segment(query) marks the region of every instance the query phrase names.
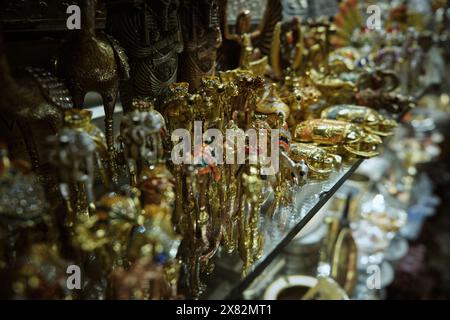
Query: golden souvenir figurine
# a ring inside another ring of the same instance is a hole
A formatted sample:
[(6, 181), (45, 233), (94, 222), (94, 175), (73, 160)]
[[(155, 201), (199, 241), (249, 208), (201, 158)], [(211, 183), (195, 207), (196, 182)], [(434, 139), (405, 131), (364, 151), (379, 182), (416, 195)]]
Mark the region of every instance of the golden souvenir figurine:
[[(279, 160), (279, 170), (269, 180), (272, 184), (275, 194), (274, 202), (270, 206), (268, 210), (268, 216), (273, 217), (276, 212), (283, 206), (288, 205), (292, 199), (291, 196), (291, 187), (294, 185), (299, 185), (303, 180), (307, 173), (306, 167), (302, 161), (296, 163), (290, 159), (288, 154), (290, 146), (291, 137), (286, 120), (289, 115), (290, 109), (281, 99), (276, 92), (276, 85), (272, 84), (263, 96), (256, 106), (256, 111), (254, 115), (255, 119), (251, 125), (257, 130), (266, 130), (270, 135), (270, 141), (272, 129), (278, 130), (279, 136), (279, 145), (280, 149)], [(267, 148), (270, 152), (274, 152), (269, 142)]]
[(84, 132), (88, 134), (94, 143), (95, 145), (94, 159), (96, 172), (105, 186), (109, 187), (112, 182), (110, 177), (112, 173), (108, 171), (108, 150), (104, 133), (96, 126), (92, 122), (92, 112), (85, 109), (70, 109), (65, 112), (64, 117), (64, 127), (73, 130), (80, 132)]
[[(141, 232), (135, 237), (128, 250), (134, 257), (137, 264), (134, 268), (139, 268), (140, 264), (145, 263), (159, 270), (158, 265), (161, 265), (161, 271), (170, 274), (172, 278), (170, 286), (172, 292), (175, 296), (178, 278), (179, 263), (176, 257), (181, 238), (174, 232), (181, 217), (174, 217), (173, 207), (175, 198), (173, 178), (165, 163), (162, 145), (162, 139), (166, 129), (164, 119), (161, 114), (154, 110), (152, 102), (148, 100), (138, 100), (133, 103), (135, 111), (130, 112), (123, 118), (121, 126), (121, 140), (124, 145), (124, 153), (130, 172), (132, 184), (141, 191), (141, 202), (143, 209), (143, 223)], [(153, 253), (146, 255), (153, 260), (145, 262), (139, 260), (141, 249), (151, 244)]]
[(115, 153), (113, 127), (113, 116), (119, 89), (119, 80), (127, 80), (129, 77), (129, 67), (126, 55), (116, 40), (109, 36), (101, 36), (96, 33), (95, 26), (96, 22), (95, 18), (96, 14), (97, 0), (82, 0), (82, 24), (80, 30), (72, 31), (70, 35), (61, 47), (56, 63), (56, 67), (58, 75), (64, 78), (73, 97), (75, 108), (83, 109), (85, 96), (89, 91), (97, 92), (102, 96), (105, 112), (105, 132), (109, 155), (109, 163), (110, 169), (113, 174), (113, 180), (117, 179), (115, 169)]
[(309, 170), (308, 174), (308, 178), (320, 180), (326, 180), (331, 174), (339, 169), (342, 162), (342, 158), (338, 155), (333, 154), (328, 152), (316, 145), (311, 143), (291, 143), (289, 152), (289, 156), (293, 161), (297, 162), (304, 161)]
[(189, 131), (193, 131), (193, 121), (194, 113), (191, 102), (191, 95), (189, 92), (189, 84), (185, 82), (179, 83), (174, 83), (169, 86), (169, 93), (164, 105), (162, 112), (167, 126), (169, 136), (176, 130), (180, 128), (186, 129)]
[[(193, 297), (200, 295), (204, 287), (201, 280), (201, 273), (208, 273), (213, 266), (210, 261), (219, 248), (222, 236), (223, 216), (223, 209), (220, 205), (221, 201), (225, 196), (224, 186), (221, 180), (223, 168), (216, 165), (210, 151), (209, 145), (205, 142), (200, 145), (196, 145), (192, 154), (185, 154), (189, 159), (195, 161), (194, 166), (184, 165), (172, 165), (171, 169), (175, 182), (175, 203), (174, 222), (178, 231), (183, 237), (179, 255), (186, 264), (185, 283), (185, 290), (187, 295)], [(212, 76), (202, 78), (198, 93), (190, 94), (186, 83), (173, 84), (170, 89), (173, 93), (166, 101), (163, 112), (170, 132), (182, 128), (192, 132), (194, 121), (201, 121), (203, 130), (216, 127), (223, 128), (226, 109), (230, 109), (229, 97), (224, 96), (228, 89), (221, 82), (219, 78)]]
[(233, 70), (225, 72), (221, 72), (220, 75), (222, 82), (230, 82), (235, 84), (239, 93), (234, 97), (230, 103), (231, 105), (231, 115), (240, 129), (247, 129), (250, 125), (255, 111), (259, 93), (264, 87), (264, 79), (258, 76), (254, 76), (251, 71), (245, 70)]
[(314, 113), (311, 107), (317, 104), (322, 96), (322, 94), (311, 82), (309, 78), (309, 71), (304, 76), (298, 77), (294, 75), (285, 76), (283, 87), (282, 85), (280, 96), (285, 103), (289, 105), (290, 111), (287, 121), (288, 125), (294, 128), (300, 121), (306, 120), (310, 117), (314, 117)]
[[(236, 161), (231, 164), (223, 165), (223, 173), (221, 179), (224, 191), (223, 208), (224, 229), (223, 230), (223, 248), (229, 253), (234, 252), (237, 248), (237, 225), (240, 205), (239, 202), (239, 196), (242, 185), (239, 176), (241, 165)], [(224, 154), (234, 159), (238, 159), (238, 148), (235, 143), (234, 139), (226, 139)], [(239, 135), (240, 129), (233, 120), (230, 120), (225, 129), (229, 132)]]
[[(167, 127), (167, 135), (169, 136), (176, 130), (182, 128), (192, 132), (193, 128), (194, 112), (192, 102), (192, 96), (189, 92), (189, 84), (185, 82), (170, 84), (168, 97), (164, 104), (163, 110), (163, 114)], [(182, 229), (186, 221), (184, 207), (184, 203), (185, 191), (184, 193), (185, 179), (183, 166), (178, 165), (174, 165), (170, 167), (175, 183), (175, 206), (173, 216), (173, 221), (178, 231), (182, 233)], [(171, 141), (171, 149), (173, 148), (172, 145), (176, 143), (175, 141)]]
[(338, 75), (323, 73), (327, 70), (323, 70), (323, 72), (319, 72), (313, 69), (310, 72), (310, 78), (315, 87), (319, 90), (327, 102), (331, 105), (352, 102), (357, 92), (356, 85), (352, 82), (341, 79)]
[(117, 193), (112, 193), (105, 195), (96, 203), (96, 207), (91, 216), (84, 216), (78, 219), (74, 228), (75, 230), (72, 240), (75, 248), (79, 251), (80, 259), (86, 263), (86, 286), (83, 292), (83, 298), (90, 299), (108, 298), (111, 293), (107, 289), (107, 285), (110, 274), (113, 270), (123, 267), (129, 267), (130, 261), (127, 255), (132, 238), (134, 230), (143, 224), (143, 217), (139, 199), (140, 193), (136, 188), (124, 187)]
[(227, 0), (220, 0), (221, 18), (222, 44), (218, 51), (218, 68), (223, 71), (241, 67), (253, 69), (250, 65), (253, 65), (260, 76), (261, 70), (261, 65), (267, 64), (267, 57), (269, 54), (273, 33), (276, 23), (282, 19), (282, 6), (280, 0), (269, 0), (265, 10), (264, 16), (256, 30), (251, 31), (251, 13), (247, 10), (240, 12), (236, 19), (236, 33), (232, 34), (229, 29), (227, 13)]
[(263, 248), (263, 236), (260, 231), (260, 213), (263, 200), (263, 192), (264, 182), (261, 180), (260, 175), (259, 168), (255, 166), (248, 166), (247, 171), (241, 175), (242, 183), (242, 191), (239, 196), (240, 202), (240, 209), (238, 215), (238, 250), (243, 262), (242, 276), (246, 276), (250, 270), (251, 267), (261, 256)]
[(151, 164), (156, 164), (164, 159), (164, 152), (162, 146), (162, 141), (166, 130), (165, 121), (162, 115), (154, 109), (152, 101), (135, 101), (133, 105), (137, 108), (139, 103), (141, 110), (135, 110), (124, 116), (121, 123), (120, 132), (120, 138), (122, 145), (124, 159), (127, 165), (130, 175), (130, 184), (136, 186), (140, 181), (145, 169)]
[[(320, 17), (316, 19), (309, 19), (306, 24), (307, 32), (304, 38), (305, 44), (304, 63), (305, 67), (311, 69), (319, 69), (322, 67), (328, 68), (328, 62), (327, 58), (330, 53), (331, 47), (331, 36), (336, 32), (334, 24), (330, 22), (328, 17)], [(326, 73), (329, 70), (325, 70)]]
[(88, 133), (74, 129), (65, 128), (59, 132), (59, 136), (49, 136), (48, 143), (50, 147), (49, 158), (57, 173), (57, 180), (60, 194), (64, 200), (67, 212), (64, 218), (64, 226), (73, 232), (78, 219), (84, 216), (88, 216), (95, 208), (95, 197), (93, 189), (95, 170), (95, 156), (96, 146), (94, 141)]
[[(229, 95), (225, 101), (224, 108), (224, 116), (227, 121), (224, 132), (233, 132), (238, 138), (242, 128), (250, 128), (253, 119), (257, 101), (257, 92), (263, 88), (263, 82), (262, 78), (253, 76), (249, 71), (236, 70), (220, 73), (222, 85), (228, 88)], [(240, 197), (242, 186), (242, 181), (239, 177), (243, 171), (242, 166), (236, 162), (235, 163), (217, 167), (221, 174), (221, 189), (219, 193), (220, 203), (224, 203), (221, 214), (223, 219), (223, 225), (222, 240), (225, 250), (230, 253), (234, 252), (237, 248), (238, 242), (237, 232), (240, 215)], [(235, 143), (234, 139), (226, 138), (225, 144), (224, 155), (230, 156), (234, 159), (238, 159), (238, 148)]]
[(256, 107), (256, 112), (265, 116), (266, 120), (270, 115), (277, 115), (282, 114), (283, 118), (286, 119), (290, 116), (290, 110), (289, 106), (282, 101), (277, 92), (277, 84), (271, 84), (264, 92)]
[(202, 96), (204, 100), (209, 100), (214, 107), (209, 110), (203, 110), (203, 113), (209, 113), (207, 121), (205, 124), (205, 128), (214, 128), (224, 131), (226, 125), (233, 118), (232, 111), (233, 107), (232, 102), (237, 95), (239, 94), (237, 85), (231, 81), (223, 81), (217, 76), (207, 76), (202, 78), (198, 93)]
[(49, 214), (50, 209), (46, 199), (44, 191), (36, 176), (31, 173), (31, 169), (29, 163), (18, 161), (10, 161), (6, 147), (0, 143), (0, 271), (4, 268), (12, 266), (21, 255), (27, 252), (31, 245), (40, 242), (46, 242), (52, 245), (57, 236), (54, 229), (55, 222)]
[(397, 126), (397, 122), (395, 120), (386, 118), (376, 111), (367, 107), (352, 105), (338, 105), (324, 109), (321, 114), (321, 119), (328, 119), (345, 121), (360, 125), (363, 129), (369, 133), (381, 136), (388, 136), (393, 134), (393, 129)]
[(27, 68), (19, 74), (12, 75), (7, 59), (2, 34), (0, 29), (0, 111), (4, 117), (5, 121), (0, 122), (0, 138), (9, 144), (11, 156), (14, 158), (29, 159), (34, 171), (46, 178), (46, 187), (52, 187), (52, 183), (46, 175), (51, 175), (48, 171), (47, 147), (45, 143), (45, 138), (58, 132), (62, 124), (64, 110), (72, 107), (72, 99), (67, 89), (61, 81), (45, 70), (37, 68)]
[(192, 166), (187, 165), (182, 167), (182, 171), (185, 183), (185, 191), (182, 195), (183, 199), (182, 206), (183, 214), (183, 218), (180, 224), (180, 232), (183, 237), (180, 248), (179, 256), (186, 265), (184, 274), (186, 295), (193, 298), (197, 298), (203, 293), (206, 288), (202, 278), (202, 274), (209, 274), (214, 266), (209, 259), (213, 257), (204, 254), (209, 252), (209, 233), (208, 226), (210, 223), (210, 218), (205, 205), (206, 195), (204, 190), (201, 194), (202, 183), (208, 181), (208, 177), (201, 176), (198, 169)]
[(301, 19), (295, 16), (289, 24), (282, 24), (282, 22), (278, 22), (275, 27), (274, 33), (271, 46), (270, 59), (272, 71), (276, 79), (282, 79), (286, 69), (292, 72), (297, 72), (304, 68), (303, 64), (304, 60), (305, 51), (304, 34), (301, 29)]
[(294, 140), (302, 142), (313, 142), (325, 146), (331, 147), (337, 154), (347, 157), (358, 156), (358, 157), (369, 158), (378, 155), (377, 146), (382, 143), (381, 138), (377, 135), (365, 133), (362, 128), (357, 125), (342, 121), (323, 119), (316, 119), (314, 120), (308, 120), (296, 126)]
[(66, 261), (61, 256), (56, 247), (46, 243), (34, 243), (19, 257), (16, 263), (9, 265), (9, 268), (0, 273), (0, 278), (2, 282), (2, 286), (0, 289), (0, 297), (5, 299), (24, 300), (52, 300), (56, 299), (63, 300), (69, 300), (78, 298), (78, 290), (70, 290), (68, 286), (68, 276), (67, 272), (68, 268), (73, 262)]
[(377, 90), (367, 89), (358, 92), (355, 96), (356, 103), (359, 105), (364, 106), (378, 110), (384, 109), (392, 113), (401, 114), (406, 112), (416, 106), (416, 100), (412, 97), (403, 95), (396, 92), (381, 92)]
[(266, 71), (268, 64), (268, 60), (267, 56), (260, 58), (256, 53), (255, 55), (255, 50), (251, 43), (251, 39), (249, 34), (244, 34), (242, 37), (242, 41), (241, 45), (242, 47), (241, 51), (241, 55), (239, 63), (239, 68), (244, 70), (248, 70), (252, 72), (255, 76), (259, 76), (263, 77)]

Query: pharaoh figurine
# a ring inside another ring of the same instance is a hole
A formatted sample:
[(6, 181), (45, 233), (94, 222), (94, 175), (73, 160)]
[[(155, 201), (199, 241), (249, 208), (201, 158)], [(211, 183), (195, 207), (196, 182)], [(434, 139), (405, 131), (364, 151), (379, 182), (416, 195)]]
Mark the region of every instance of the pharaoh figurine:
[(184, 44), (184, 50), (180, 55), (178, 77), (177, 81), (190, 83), (190, 91), (194, 91), (198, 89), (204, 76), (214, 76), (216, 68), (216, 58), (217, 50), (222, 42), (219, 23), (218, 0), (182, 0), (182, 4), (180, 12), (180, 17), (182, 28)]
[(183, 49), (183, 42), (179, 17), (179, 0), (144, 0), (134, 1), (108, 0), (106, 4), (108, 9), (107, 22), (107, 29), (110, 34), (115, 37), (124, 48), (130, 62), (130, 80), (121, 82), (120, 90), (121, 98), (125, 113), (131, 111), (133, 99), (147, 97), (158, 98), (168, 92), (169, 85), (177, 80), (178, 60), (178, 55)]
[[(296, 163), (289, 157), (289, 153), (291, 138), (291, 134), (288, 127), (287, 120), (289, 118), (290, 110), (289, 106), (283, 102), (281, 98), (278, 96), (276, 84), (272, 84), (266, 91), (258, 103), (256, 109), (255, 117), (261, 121), (266, 122), (270, 129), (272, 135), (273, 130), (278, 130), (279, 158), (279, 171), (275, 173), (271, 180), (273, 180), (273, 187), (275, 194), (275, 200), (269, 210), (269, 216), (273, 216), (280, 204), (288, 204), (290, 200), (289, 195), (290, 187), (301, 183), (306, 175), (307, 171), (305, 164), (301, 162)], [(271, 145), (270, 149), (271, 153), (275, 152)]]
[(183, 165), (182, 170), (184, 179), (183, 208), (183, 220), (180, 226), (180, 232), (183, 237), (180, 248), (179, 256), (184, 263), (184, 267), (182, 271), (182, 277), (183, 281), (180, 285), (185, 294), (193, 298), (197, 298), (203, 293), (206, 288), (201, 275), (210, 273), (213, 266), (210, 260), (212, 258), (210, 249), (210, 229), (209, 231), (210, 219), (206, 205), (206, 194), (201, 185), (208, 180), (207, 176), (199, 174), (199, 168), (189, 165)]
[(240, 201), (239, 206), (239, 210), (237, 222), (237, 235), (238, 251), (243, 262), (242, 276), (246, 276), (254, 262), (258, 260), (262, 253), (264, 239), (260, 231), (260, 213), (262, 204), (264, 199), (263, 196), (264, 183), (260, 175), (260, 171), (257, 166), (249, 165), (240, 177), (242, 185), (242, 191), (239, 197)]
[(273, 76), (278, 80), (282, 79), (286, 69), (296, 73), (302, 69), (305, 55), (305, 47), (304, 34), (301, 29), (301, 22), (298, 17), (294, 17), (290, 23), (286, 24), (282, 24), (282, 22), (278, 22), (275, 28), (271, 46), (270, 56), (270, 60)]
[[(265, 56), (267, 65), (267, 57), (269, 54), (274, 30), (276, 23), (282, 19), (282, 6), (280, 0), (268, 0), (264, 16), (256, 30), (251, 30), (252, 19), (250, 11), (246, 10), (240, 13), (236, 19), (236, 31), (234, 34), (230, 32), (228, 23), (227, 10), (227, 6), (228, 0), (220, 0), (221, 22), (222, 38), (223, 42), (218, 52), (218, 68), (223, 71), (242, 67), (242, 63), (249, 65), (251, 60), (255, 62), (259, 59), (265, 59), (260, 56)], [(255, 65), (255, 69), (260, 70)]]

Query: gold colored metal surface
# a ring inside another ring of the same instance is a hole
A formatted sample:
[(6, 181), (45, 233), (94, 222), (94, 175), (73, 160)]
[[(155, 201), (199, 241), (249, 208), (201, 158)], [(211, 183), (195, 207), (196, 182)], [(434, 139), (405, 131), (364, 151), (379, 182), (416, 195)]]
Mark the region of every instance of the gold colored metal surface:
[(321, 114), (321, 119), (328, 119), (345, 121), (360, 125), (363, 129), (369, 133), (381, 136), (388, 136), (393, 134), (393, 130), (397, 125), (395, 120), (386, 118), (376, 111), (372, 109), (365, 107), (353, 105), (338, 105), (324, 109)]
[[(262, 19), (256, 30), (251, 30), (251, 12), (246, 10), (238, 14), (236, 21), (235, 33), (231, 33), (228, 22), (227, 9), (228, 0), (220, 0), (221, 24), (222, 37), (223, 41), (218, 53), (218, 66), (221, 71), (235, 69), (240, 66), (250, 70), (255, 70), (258, 74), (265, 73), (261, 66), (267, 64), (270, 47), (271, 42), (276, 23), (282, 19), (282, 5), (280, 0), (268, 0), (263, 19)], [(251, 61), (255, 63), (250, 67)]]
[(297, 162), (303, 160), (309, 168), (309, 173), (308, 177), (318, 179), (320, 180), (328, 178), (330, 174), (338, 170), (342, 162), (342, 160), (340, 156), (332, 154), (326, 151), (318, 146), (311, 143), (292, 143), (290, 146), (289, 155), (291, 159)]
[(339, 155), (344, 155), (349, 154), (362, 157), (372, 157), (378, 155), (376, 147), (383, 142), (379, 136), (365, 133), (363, 129), (356, 125), (342, 121), (323, 119), (316, 119), (314, 120), (309, 120), (301, 123), (295, 128), (294, 140), (302, 142), (312, 142), (327, 146), (337, 146)]
[(343, 228), (340, 232), (336, 240), (332, 258), (332, 264), (331, 275), (342, 287), (346, 291), (348, 295), (351, 295), (357, 283), (358, 272), (357, 271), (357, 247), (351, 231), (349, 228)]
[(265, 292), (264, 297), (265, 300), (349, 300), (348, 296), (345, 292), (333, 279), (326, 277), (317, 277), (317, 278), (301, 275), (294, 275), (280, 278), (270, 285)]

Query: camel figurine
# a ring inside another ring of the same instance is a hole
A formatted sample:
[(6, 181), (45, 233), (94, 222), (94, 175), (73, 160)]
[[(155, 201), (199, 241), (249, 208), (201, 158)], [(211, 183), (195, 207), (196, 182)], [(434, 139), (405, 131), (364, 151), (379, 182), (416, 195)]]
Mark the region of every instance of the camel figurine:
[[(12, 75), (5, 51), (2, 34), (0, 29), (0, 139), (8, 142), (13, 158), (19, 158), (28, 157), (34, 171), (40, 175), (44, 174), (45, 183), (50, 183), (50, 179), (45, 176), (48, 162), (46, 152), (45, 140), (47, 136), (57, 134), (62, 125), (64, 110), (72, 108), (72, 99), (64, 83), (45, 70), (37, 68), (27, 68)], [(25, 144), (25, 151), (20, 147)]]
[(115, 176), (114, 164), (115, 152), (113, 132), (113, 119), (114, 111), (119, 89), (119, 80), (129, 80), (129, 69), (128, 60), (124, 51), (115, 39), (105, 34), (97, 34), (95, 28), (96, 0), (81, 0), (82, 18), (82, 22), (81, 29), (72, 32), (61, 47), (56, 62), (56, 66), (57, 74), (64, 78), (71, 93), (74, 101), (74, 108), (83, 108), (84, 99), (86, 94), (91, 91), (98, 92), (101, 96), (103, 101), (105, 112), (105, 131), (110, 161), (111, 170)]

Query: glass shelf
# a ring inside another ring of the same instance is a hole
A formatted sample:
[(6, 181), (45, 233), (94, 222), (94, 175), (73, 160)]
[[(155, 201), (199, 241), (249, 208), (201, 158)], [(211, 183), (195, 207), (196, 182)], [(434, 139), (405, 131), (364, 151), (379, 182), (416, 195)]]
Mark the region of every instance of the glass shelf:
[(295, 200), (292, 206), (287, 208), (282, 209), (278, 219), (269, 220), (264, 214), (264, 210), (262, 210), (261, 215), (264, 237), (264, 244), (263, 253), (260, 259), (254, 264), (252, 269), (246, 277), (241, 278), (241, 269), (242, 263), (237, 254), (229, 255), (220, 252), (215, 261), (217, 267), (209, 278), (207, 290), (201, 299), (242, 299), (244, 291), (249, 288), (254, 281), (275, 259), (284, 248), (300, 233), (319, 225), (325, 216), (320, 214), (320, 210), (330, 199), (333, 195), (343, 184), (357, 169), (365, 159), (358, 159), (351, 164), (343, 165), (340, 170), (332, 175), (328, 180), (320, 182), (311, 182), (302, 187), (300, 187), (296, 193)]

